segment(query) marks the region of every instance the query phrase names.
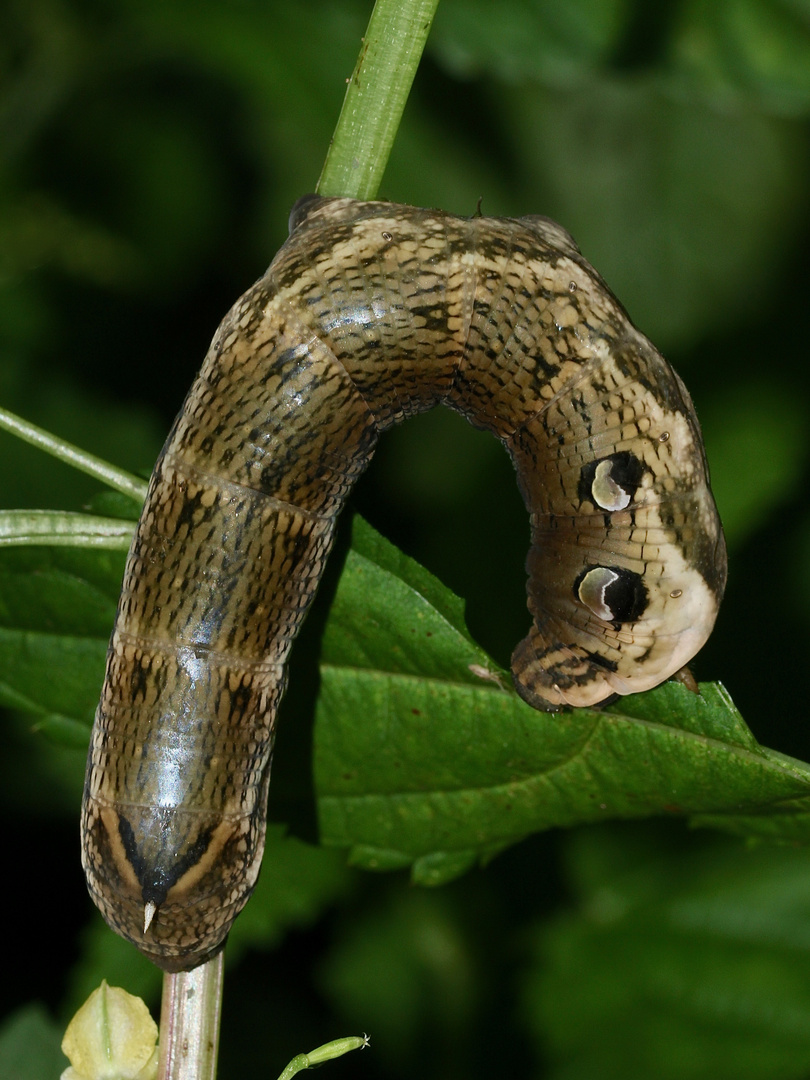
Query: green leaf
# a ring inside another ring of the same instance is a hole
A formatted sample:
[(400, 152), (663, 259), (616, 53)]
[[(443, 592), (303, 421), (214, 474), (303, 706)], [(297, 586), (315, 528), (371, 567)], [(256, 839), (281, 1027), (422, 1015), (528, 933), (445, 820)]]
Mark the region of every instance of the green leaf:
[(44, 717), (52, 716), (89, 725), (99, 697), (108, 641), (116, 610), (125, 553), (105, 550), (88, 551), (69, 547), (35, 547), (0, 549), (0, 704)]
[(539, 713), (469, 668), (490, 664), (464, 628), (461, 602), (422, 569), (356, 520), (352, 544), (323, 640), (322, 683), (316, 718), (315, 773), (322, 841), (349, 848), (352, 863), (370, 868), (393, 868), (412, 862), (416, 879), (424, 883), (444, 881), (535, 831), (585, 822), (663, 814), (701, 815), (700, 821), (736, 831), (787, 838), (810, 837), (810, 773), (805, 765), (760, 748), (721, 686), (705, 685), (699, 696), (672, 682), (648, 694), (628, 697), (605, 711), (578, 710), (561, 716)]
[(810, 852), (761, 847), (746, 850), (718, 839), (676, 851), (677, 838), (658, 826), (642, 844), (624, 829), (601, 829), (572, 835), (569, 843), (575, 907), (536, 932), (535, 962), (525, 987), (523, 1012), (543, 1059), (552, 1058), (552, 1080), (617, 1080), (631, 1076), (654, 1080), (799, 1080), (810, 1071), (810, 1032), (806, 1020), (810, 1007)]
[(6, 1080), (56, 1080), (68, 1063), (61, 1051), (62, 1034), (40, 1005), (27, 1005), (7, 1018), (0, 1029), (0, 1075)]

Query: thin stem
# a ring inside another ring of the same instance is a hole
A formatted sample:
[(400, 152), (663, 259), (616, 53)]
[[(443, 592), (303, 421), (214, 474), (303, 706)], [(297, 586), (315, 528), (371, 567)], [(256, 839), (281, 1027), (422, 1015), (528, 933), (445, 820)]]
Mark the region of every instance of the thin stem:
[(368, 199), (376, 197), (439, 0), (376, 0), (356, 66), (349, 83), (341, 112), (317, 188), (319, 194)]
[(223, 951), (214, 958), (188, 972), (164, 975), (159, 1042), (159, 1059), (157, 1080), (215, 1080), (216, 1074), (223, 981)]
[(30, 510), (0, 511), (0, 547), (25, 545), (86, 547), (128, 551), (132, 538), (134, 522), (71, 512)]
[(0, 408), (0, 428), (9, 431), (29, 443), (117, 490), (139, 501), (143, 501), (147, 487), (146, 482), (125, 471), (120, 469), (29, 422), (5, 409)]

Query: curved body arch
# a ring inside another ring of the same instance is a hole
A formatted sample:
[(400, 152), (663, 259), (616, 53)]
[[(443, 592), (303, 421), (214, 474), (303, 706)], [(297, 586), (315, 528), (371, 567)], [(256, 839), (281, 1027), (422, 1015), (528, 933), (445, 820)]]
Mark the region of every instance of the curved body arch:
[(385, 429), (441, 403), (497, 435), (511, 455), (530, 518), (528, 603), (533, 625), (513, 654), (513, 679), (521, 697), (538, 709), (596, 706), (616, 696), (654, 687), (686, 665), (712, 630), (725, 582), (725, 549), (694, 409), (681, 380), (628, 316), (564, 230), (546, 218), (466, 218), (394, 204), (308, 197), (293, 210), (290, 237), (261, 279), (237, 302), (221, 324), (157, 464), (130, 553), (89, 757), (83, 815), (83, 860), (91, 894), (109, 923), (167, 971), (191, 968), (214, 955), (255, 884), (261, 858), (274, 723), (290, 647), (317, 588), (341, 507)]

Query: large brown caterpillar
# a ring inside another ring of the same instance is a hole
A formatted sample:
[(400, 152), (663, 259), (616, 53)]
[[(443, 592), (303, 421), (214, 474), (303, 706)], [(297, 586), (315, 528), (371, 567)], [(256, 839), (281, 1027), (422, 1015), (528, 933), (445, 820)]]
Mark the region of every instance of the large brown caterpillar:
[(310, 197), (293, 210), (290, 236), (263, 278), (240, 299), (223, 321), (156, 466), (129, 556), (88, 763), (83, 814), (83, 861), (91, 894), (110, 925), (166, 970), (190, 969), (216, 953), (256, 881), (263, 847), (270, 752), (288, 653), (318, 584), (343, 501), (371, 457), (380, 431), (436, 404), (446, 404), (502, 439), (514, 462), (531, 521), (528, 598), (534, 625), (513, 654), (513, 677), (520, 696), (539, 709), (597, 705), (616, 695), (652, 688), (686, 664), (710, 634), (725, 583), (726, 555), (694, 409), (679, 377), (641, 334), (563, 229), (543, 217), (467, 219), (407, 206)]

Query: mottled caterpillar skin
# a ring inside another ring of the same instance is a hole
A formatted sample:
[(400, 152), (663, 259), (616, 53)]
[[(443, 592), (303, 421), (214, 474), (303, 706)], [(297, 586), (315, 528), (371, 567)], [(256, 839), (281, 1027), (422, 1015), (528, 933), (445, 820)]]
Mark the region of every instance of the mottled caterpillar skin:
[(189, 969), (215, 955), (256, 882), (263, 846), (273, 730), (289, 650), (317, 588), (344, 500), (369, 461), (382, 430), (443, 403), (500, 438), (512, 457), (531, 522), (528, 597), (533, 626), (513, 654), (513, 677), (520, 696), (540, 710), (599, 705), (613, 696), (652, 688), (686, 664), (710, 634), (725, 584), (726, 556), (695, 413), (683, 383), (641, 334), (563, 229), (543, 217), (462, 219), (442, 212), (383, 203), (308, 197), (292, 212), (290, 237), (262, 279), (236, 303), (220, 327), (156, 466), (129, 558), (90, 750), (83, 813), (83, 861), (91, 894), (109, 924), (166, 971)]

